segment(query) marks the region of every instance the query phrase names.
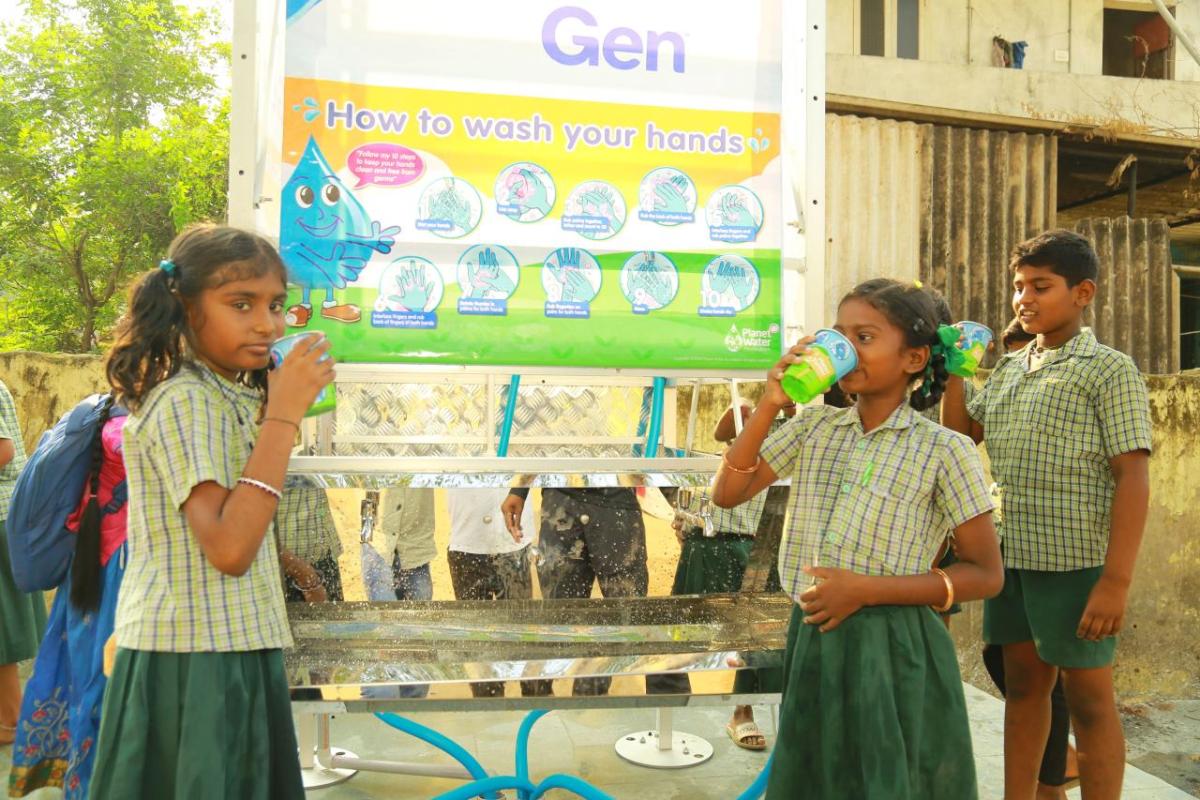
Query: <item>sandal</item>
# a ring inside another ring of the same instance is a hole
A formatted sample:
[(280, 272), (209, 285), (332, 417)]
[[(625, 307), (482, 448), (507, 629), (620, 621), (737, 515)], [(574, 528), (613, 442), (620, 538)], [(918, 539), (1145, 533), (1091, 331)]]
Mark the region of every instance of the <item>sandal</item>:
[[(734, 725), (733, 721), (726, 725), (726, 732), (734, 743), (741, 748), (752, 751), (764, 751), (766, 747), (765, 736), (753, 720)], [(755, 737), (761, 741), (754, 742)]]

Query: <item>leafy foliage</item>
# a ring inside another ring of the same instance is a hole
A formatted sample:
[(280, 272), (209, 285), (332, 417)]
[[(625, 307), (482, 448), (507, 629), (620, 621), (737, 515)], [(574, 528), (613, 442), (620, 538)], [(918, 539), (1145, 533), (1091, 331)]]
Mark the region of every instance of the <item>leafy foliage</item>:
[(210, 14), (189, 11), (166, 0), (27, 0), (23, 20), (3, 32), (0, 59), (0, 347), (85, 352), (96, 348), (121, 311), (125, 288), (136, 275), (156, 264), (177, 231), (191, 221), (224, 218), (228, 148), (228, 101), (221, 97), (214, 74), (225, 65), (226, 51), (215, 43), (216, 21)]

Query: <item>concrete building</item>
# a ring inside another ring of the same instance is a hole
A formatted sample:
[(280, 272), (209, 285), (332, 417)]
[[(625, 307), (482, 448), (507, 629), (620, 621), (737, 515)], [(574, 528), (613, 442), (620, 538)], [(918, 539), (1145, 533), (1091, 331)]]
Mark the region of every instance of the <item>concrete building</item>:
[[(1077, 228), (1093, 238), (1107, 270), (1094, 322), (1101, 337), (1132, 353), (1146, 372), (1171, 372), (1200, 366), (1200, 67), (1149, 0), (845, 0), (827, 5), (827, 193), (829, 302), (858, 277), (883, 272), (918, 275), (947, 292), (960, 314), (1001, 326), (1008, 320), (1007, 253), (1017, 240), (1050, 226)], [(1174, 18), (1191, 40), (1200, 46), (1200, 0), (1167, 0)]]

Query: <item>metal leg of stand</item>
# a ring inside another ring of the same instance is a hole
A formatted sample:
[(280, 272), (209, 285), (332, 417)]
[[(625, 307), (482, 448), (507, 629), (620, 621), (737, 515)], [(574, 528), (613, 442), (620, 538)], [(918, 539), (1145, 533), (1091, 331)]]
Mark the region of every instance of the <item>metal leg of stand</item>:
[(703, 763), (713, 756), (713, 746), (701, 737), (677, 731), (673, 727), (673, 709), (661, 708), (656, 711), (656, 728), (648, 731), (638, 731), (623, 737), (615, 743), (615, 748), (619, 756), (632, 763), (647, 767), (667, 769), (679, 769)]
[(329, 715), (298, 714), (297, 718), (298, 744), (299, 748), (303, 783), (306, 790), (322, 788), (342, 783), (354, 775), (358, 770), (342, 766), (335, 766), (333, 762), (334, 754), (353, 757), (353, 754), (341, 749), (332, 750), (329, 743)]
[(354, 752), (332, 746), (330, 742), (330, 717), (327, 713), (314, 716), (307, 715), (313, 723), (309, 728), (315, 732), (315, 747), (309, 748), (315, 758), (315, 766), (303, 771), (305, 789), (322, 788), (347, 780), (359, 771), (366, 771), (415, 776), (444, 778), (468, 781), (473, 779), (466, 768), (456, 763), (452, 764), (420, 763), (359, 758)]
[(295, 715), (300, 764), (302, 770), (311, 770), (315, 764), (316, 734), (316, 720), (314, 715), (305, 713)]
[(769, 705), (772, 718), (773, 732), (777, 738), (779, 734), (779, 705), (773, 703)]

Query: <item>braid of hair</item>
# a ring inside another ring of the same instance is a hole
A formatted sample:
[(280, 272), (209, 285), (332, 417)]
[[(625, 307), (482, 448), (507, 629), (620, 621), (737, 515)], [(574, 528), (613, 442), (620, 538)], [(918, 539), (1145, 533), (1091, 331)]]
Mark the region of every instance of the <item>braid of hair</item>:
[(91, 447), (91, 462), (88, 483), (88, 498), (80, 521), (71, 573), (70, 601), (81, 611), (94, 611), (99, 608), (102, 590), (100, 557), (101, 547), (101, 513), (98, 494), (104, 456), (103, 431), (110, 417), (115, 398), (110, 394), (103, 402)]
[(941, 353), (931, 354), (922, 377), (921, 386), (910, 394), (909, 401), (911, 407), (918, 411), (922, 411), (935, 407), (940, 401), (944, 393), (946, 384), (950, 376), (947, 368), (945, 355)]

